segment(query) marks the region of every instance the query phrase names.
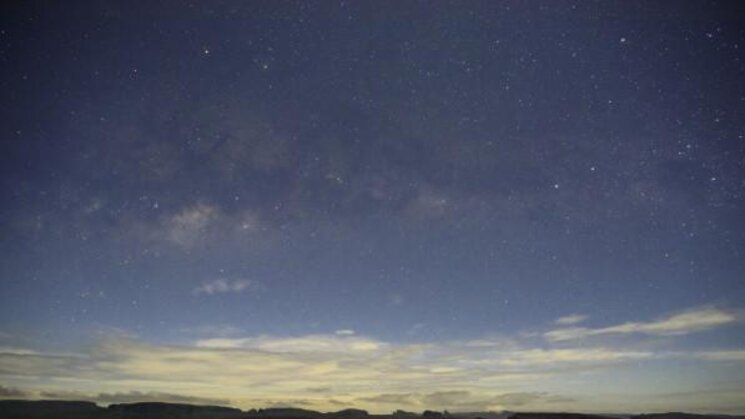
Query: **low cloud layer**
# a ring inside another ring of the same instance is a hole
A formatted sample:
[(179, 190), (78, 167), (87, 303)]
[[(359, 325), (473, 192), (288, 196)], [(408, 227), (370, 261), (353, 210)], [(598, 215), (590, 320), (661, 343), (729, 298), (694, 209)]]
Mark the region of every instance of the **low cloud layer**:
[[(705, 307), (676, 314), (653, 321), (645, 322), (628, 322), (607, 327), (595, 328), (578, 327), (558, 329), (547, 332), (544, 336), (551, 341), (560, 341), (605, 335), (634, 334), (661, 335), (661, 336), (680, 335), (707, 330), (726, 325), (734, 322), (738, 319), (733, 313), (722, 309), (711, 307)], [(557, 323), (566, 325), (577, 323), (576, 318), (570, 317), (559, 319)]]
[(17, 388), (12, 387), (8, 387), (0, 385), (0, 399), (13, 399), (20, 398), (18, 399), (28, 398), (33, 396), (33, 394), (27, 391)]
[(193, 294), (198, 295), (208, 295), (230, 293), (239, 293), (250, 289), (255, 286), (254, 282), (246, 279), (237, 279), (233, 280), (220, 278), (211, 281), (205, 282), (193, 289)]
[(94, 394), (78, 391), (62, 390), (43, 390), (39, 391), (31, 390), (25, 390), (0, 386), (0, 399), (33, 399), (56, 400), (70, 400), (91, 401), (103, 405), (122, 403), (153, 402), (183, 403), (201, 405), (226, 405), (230, 404), (230, 400), (223, 398), (208, 398), (160, 392), (150, 392), (134, 391), (107, 393), (105, 392)]
[(561, 325), (572, 325), (583, 322), (589, 316), (577, 314), (571, 314), (573, 315), (564, 316), (557, 319), (554, 323)]
[[(587, 410), (587, 396), (598, 390), (595, 383), (607, 382), (605, 391), (618, 391), (619, 397), (607, 405), (635, 409), (623, 395), (625, 388), (616, 386), (608, 377), (643, 363), (653, 369), (665, 368), (665, 360), (675, 359), (676, 363), (726, 365), (728, 369), (745, 369), (745, 355), (742, 348), (690, 350), (680, 347), (646, 348), (638, 342), (622, 346), (583, 345), (571, 346), (567, 342), (546, 346), (532, 337), (494, 338), (432, 342), (389, 342), (342, 329), (334, 333), (292, 336), (206, 337), (182, 344), (157, 344), (130, 337), (108, 336), (78, 353), (49, 353), (20, 348), (0, 349), (0, 396), (4, 398), (18, 397), (75, 398), (107, 403), (154, 400), (207, 404), (232, 404), (241, 407), (262, 407), (291, 404), (323, 410), (355, 406), (385, 413), (393, 408), (467, 410), (531, 409)], [(707, 308), (674, 315), (655, 321), (631, 323), (600, 329), (584, 329), (596, 334), (617, 333), (679, 334), (730, 324), (733, 316), (722, 310)]]
[(445, 409), (457, 411), (498, 411), (507, 408), (519, 408), (523, 406), (530, 405), (537, 407), (546, 404), (558, 407), (562, 403), (571, 403), (576, 401), (571, 398), (554, 395), (544, 392), (520, 392), (506, 393), (490, 396), (486, 396), (466, 390), (452, 390), (427, 393), (386, 393), (358, 399), (362, 403), (369, 402), (380, 404), (386, 404), (392, 407), (401, 407), (414, 410), (431, 408), (438, 409)]

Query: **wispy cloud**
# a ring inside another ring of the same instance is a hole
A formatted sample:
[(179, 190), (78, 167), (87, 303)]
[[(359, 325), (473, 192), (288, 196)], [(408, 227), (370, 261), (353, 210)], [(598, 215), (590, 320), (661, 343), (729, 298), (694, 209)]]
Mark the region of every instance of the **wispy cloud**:
[(282, 353), (356, 353), (380, 350), (386, 348), (387, 344), (374, 339), (354, 336), (350, 334), (336, 334), (334, 335), (309, 335), (298, 337), (280, 337), (268, 336), (234, 339), (208, 339), (196, 341), (196, 346), (201, 348), (252, 349)]
[(52, 400), (75, 400), (90, 401), (106, 405), (120, 403), (153, 402), (183, 403), (203, 405), (230, 405), (230, 400), (223, 398), (209, 398), (153, 391), (137, 391), (111, 392), (89, 393), (81, 391), (69, 390), (30, 390), (10, 389), (10, 391), (3, 391), (4, 387), (0, 386), (0, 398), (24, 398)]
[(582, 322), (588, 318), (588, 316), (579, 314), (573, 314), (558, 318), (554, 323), (561, 325), (573, 325)]
[(500, 361), (502, 365), (511, 366), (532, 366), (566, 364), (579, 364), (579, 365), (616, 363), (621, 361), (646, 359), (654, 356), (654, 353), (650, 351), (636, 351), (612, 349), (599, 347), (597, 348), (583, 348), (561, 349), (546, 350), (542, 349), (530, 349), (514, 351), (508, 354)]
[(419, 395), (411, 393), (385, 393), (372, 396), (361, 397), (356, 400), (363, 402), (369, 402), (377, 404), (390, 404), (400, 406), (407, 406), (417, 404), (419, 404)]
[(13, 387), (7, 387), (0, 384), (0, 398), (6, 398), (10, 399), (17, 398), (28, 398), (33, 396), (33, 393), (28, 391)]
[(546, 392), (513, 392), (487, 396), (481, 393), (476, 393), (466, 390), (452, 390), (427, 393), (386, 393), (359, 398), (358, 401), (385, 404), (389, 404), (393, 407), (404, 407), (412, 409), (424, 409), (428, 408), (445, 409), (460, 411), (494, 411), (519, 408), (528, 405), (536, 406), (548, 404), (558, 407), (560, 404), (576, 402), (572, 398)]
[(225, 337), (238, 336), (245, 332), (241, 328), (228, 324), (206, 324), (198, 326), (183, 328), (180, 331), (186, 334), (191, 335), (205, 337)]
[(701, 359), (717, 361), (745, 361), (745, 349), (741, 349), (737, 350), (715, 351), (701, 352), (697, 354)]
[(250, 289), (255, 286), (255, 282), (245, 279), (238, 279), (232, 280), (221, 278), (206, 282), (205, 282), (193, 289), (192, 293), (196, 295), (208, 295), (228, 293), (239, 293)]
[(550, 341), (562, 341), (602, 335), (627, 334), (670, 335), (681, 335), (711, 329), (735, 322), (737, 318), (733, 313), (714, 307), (704, 307), (679, 313), (650, 322), (628, 322), (608, 327), (596, 328), (577, 327), (552, 330), (544, 334), (544, 337)]
[(546, 392), (518, 392), (514, 393), (506, 393), (494, 397), (493, 401), (505, 407), (521, 407), (535, 402), (560, 403), (571, 403), (576, 401), (575, 399), (564, 396), (550, 394)]
[(471, 392), (466, 390), (453, 390), (449, 391), (444, 391), (434, 392), (423, 396), (422, 400), (425, 404), (433, 406), (453, 406), (466, 400), (471, 397)]

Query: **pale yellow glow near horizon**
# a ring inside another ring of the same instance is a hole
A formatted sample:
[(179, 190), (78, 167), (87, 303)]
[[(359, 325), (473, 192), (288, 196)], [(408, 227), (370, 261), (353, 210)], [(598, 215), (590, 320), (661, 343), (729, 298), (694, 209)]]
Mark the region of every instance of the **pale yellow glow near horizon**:
[[(741, 382), (727, 385), (727, 374), (745, 369), (745, 349), (722, 349), (703, 351), (663, 350), (636, 340), (618, 346), (584, 341), (554, 343), (550, 337), (481, 338), (473, 340), (414, 343), (387, 342), (347, 330), (343, 333), (315, 334), (300, 336), (269, 336), (206, 338), (178, 344), (153, 344), (137, 338), (118, 335), (105, 336), (75, 353), (51, 353), (22, 348), (0, 348), (0, 382), (8, 394), (24, 390), (29, 398), (89, 399), (104, 402), (158, 399), (214, 404), (228, 404), (245, 409), (283, 405), (325, 411), (354, 407), (384, 414), (399, 409), (418, 411), (428, 409), (458, 411), (509, 410), (653, 412), (668, 407), (700, 413), (718, 405), (717, 412), (740, 412), (745, 407), (738, 401), (745, 391)], [(718, 325), (735, 317), (708, 307), (699, 310), (699, 317), (692, 311), (637, 325), (643, 331), (685, 332), (687, 318), (691, 332)], [(652, 386), (656, 372), (664, 372), (670, 361), (706, 371), (709, 377), (723, 376), (721, 383), (697, 382), (693, 374), (690, 383), (669, 383), (668, 394)]]

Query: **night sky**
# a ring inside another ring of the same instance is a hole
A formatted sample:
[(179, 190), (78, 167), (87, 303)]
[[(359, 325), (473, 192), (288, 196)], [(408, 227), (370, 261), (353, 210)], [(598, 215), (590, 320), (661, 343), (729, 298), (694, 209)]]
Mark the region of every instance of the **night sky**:
[(684, 410), (698, 412), (745, 413), (745, 14), (742, 2), (386, 1), (139, 1), (5, 1), (0, 8), (0, 173), (0, 398), (85, 399), (105, 403), (145, 400), (227, 404), (242, 407), (294, 406), (329, 411), (352, 406), (385, 413), (396, 409), (605, 411), (620, 412)]

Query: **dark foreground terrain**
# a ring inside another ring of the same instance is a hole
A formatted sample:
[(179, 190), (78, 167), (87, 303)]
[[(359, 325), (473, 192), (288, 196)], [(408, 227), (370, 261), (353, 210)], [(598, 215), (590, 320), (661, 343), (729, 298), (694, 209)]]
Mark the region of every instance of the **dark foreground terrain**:
[(336, 412), (324, 413), (301, 409), (283, 408), (274, 408), (245, 411), (228, 407), (151, 402), (141, 403), (113, 404), (103, 408), (92, 402), (82, 401), (64, 401), (50, 400), (44, 401), (0, 400), (0, 419), (108, 419), (120, 418), (143, 419), (228, 419), (232, 418), (249, 419), (449, 419), (479, 419), (499, 417), (505, 419), (617, 419), (621, 418), (628, 419), (745, 419), (745, 416), (705, 415), (698, 415), (682, 413), (669, 413), (638, 415), (593, 415), (570, 413), (527, 413), (523, 412), (485, 413), (451, 414), (432, 411), (426, 411), (420, 414), (400, 411), (387, 415), (370, 415), (366, 411), (355, 409), (348, 409)]

